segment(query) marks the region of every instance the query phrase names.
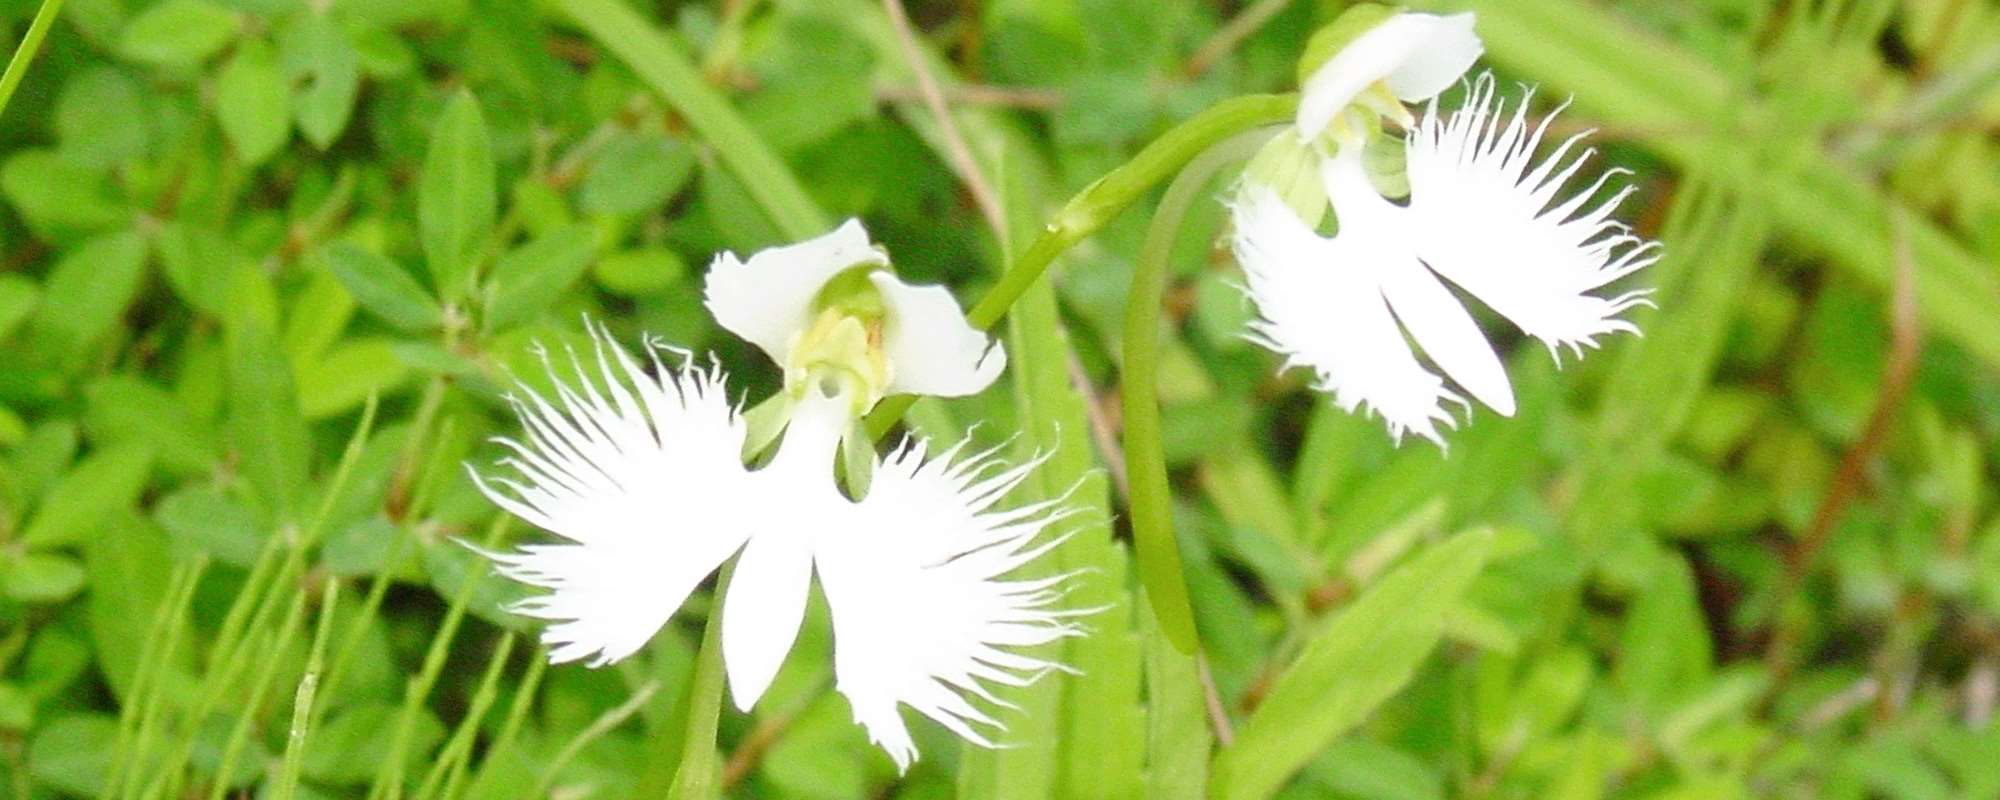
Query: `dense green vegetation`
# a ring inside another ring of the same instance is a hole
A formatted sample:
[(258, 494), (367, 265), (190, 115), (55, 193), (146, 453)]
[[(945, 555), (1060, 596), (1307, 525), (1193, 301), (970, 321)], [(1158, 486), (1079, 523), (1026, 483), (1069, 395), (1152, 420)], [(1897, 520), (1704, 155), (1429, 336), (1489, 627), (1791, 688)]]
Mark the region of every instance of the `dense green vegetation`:
[[(1418, 6), (1473, 10), (1502, 85), (1537, 84), (1541, 111), (1571, 98), (1558, 132), (1596, 128), (1603, 161), (1635, 170), (1625, 216), (1669, 254), (1641, 276), (1660, 306), (1633, 314), (1646, 333), (1563, 362), (1499, 324), (1520, 413), (1475, 412), (1442, 450), (1420, 440), (1393, 447), (1380, 421), (1343, 413), (1247, 340), (1240, 273), (1218, 241), (1228, 168), (1168, 196), (1187, 216), (1149, 240), (1148, 221), (1174, 172), (1227, 132), (1286, 120), (1305, 39), (1347, 4), (1330, 0), (912, 0), (913, 39), (873, 0), (0, 0), (0, 30), (11, 45), (59, 5), (0, 120), (0, 798), (1058, 797), (1993, 798), (2000, 790), (2000, 530), (1992, 489), (2000, 424), (2000, 7), (1966, 0), (1502, 0)], [(497, 458), (511, 380), (544, 381), (534, 348), (584, 342), (585, 315), (635, 345), (644, 331), (719, 357), (753, 403), (778, 385), (769, 360), (712, 324), (699, 292), (708, 258), (817, 235), (848, 215), (861, 217), (911, 282), (948, 284), (972, 308), (1010, 266), (1054, 258), (1047, 278), (974, 311), (1008, 346), (1009, 374), (983, 396), (910, 405), (903, 427), (948, 442), (966, 436), (1052, 456), (1017, 500), (1070, 495), (1084, 513), (1046, 570), (1087, 570), (1067, 603), (1108, 608), (1050, 654), (1078, 669), (1009, 693), (1007, 749), (981, 750), (914, 720), (923, 759), (901, 780), (832, 691), (826, 611), (816, 598), (798, 649), (753, 714), (722, 703), (705, 590), (639, 656), (604, 669), (545, 665), (534, 624), (500, 610), (521, 593), (463, 543), (508, 544), (541, 537), (482, 498), (463, 468)], [(1184, 655), (1146, 609), (1129, 521), (1170, 510), (1203, 660)], [(1166, 493), (1125, 466), (1119, 368), (1135, 349), (1157, 387)], [(1135, 262), (1167, 264), (1158, 350), (1126, 342)], [(1128, 179), (1092, 185), (1159, 139)], [(952, 112), (948, 127), (925, 101), (928, 79)]]

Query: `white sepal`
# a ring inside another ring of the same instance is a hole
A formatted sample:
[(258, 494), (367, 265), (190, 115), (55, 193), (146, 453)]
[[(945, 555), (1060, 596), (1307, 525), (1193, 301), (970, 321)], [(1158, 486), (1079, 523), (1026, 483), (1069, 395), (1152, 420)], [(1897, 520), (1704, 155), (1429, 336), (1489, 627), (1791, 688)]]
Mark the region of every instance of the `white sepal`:
[(1474, 31), (1474, 15), (1469, 12), (1446, 16), (1407, 12), (1394, 15), (1360, 36), (1316, 69), (1304, 83), (1296, 123), (1300, 135), (1309, 141), (1317, 138), (1335, 116), (1371, 84), (1382, 80), (1399, 100), (1413, 102), (1431, 98), (1459, 79), (1483, 53), (1483, 45)]
[(1005, 368), (1006, 360), (1002, 345), (971, 325), (952, 294), (942, 286), (910, 286), (886, 271), (870, 274), (887, 310), (883, 340), (892, 375), (887, 393), (955, 397), (976, 394), (992, 384)]
[(810, 325), (814, 311), (812, 304), (826, 284), (841, 272), (862, 265), (886, 266), (888, 258), (871, 244), (867, 233), (858, 220), (852, 218), (833, 231), (808, 241), (764, 249), (752, 255), (747, 262), (726, 251), (716, 257), (709, 268), (705, 288), (705, 304), (721, 326), (760, 348), (778, 364), (787, 364), (792, 338)]

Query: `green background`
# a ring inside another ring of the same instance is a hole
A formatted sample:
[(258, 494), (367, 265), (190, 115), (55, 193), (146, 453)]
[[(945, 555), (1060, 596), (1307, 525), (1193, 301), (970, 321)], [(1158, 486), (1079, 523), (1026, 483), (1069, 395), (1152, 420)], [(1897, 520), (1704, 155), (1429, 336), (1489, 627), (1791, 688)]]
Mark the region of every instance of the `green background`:
[[(1156, 190), (1066, 253), (998, 327), (1014, 364), (982, 397), (915, 404), (910, 430), (1053, 454), (1021, 500), (1075, 491), (1076, 533), (1040, 569), (1087, 569), (1069, 602), (1110, 607), (1050, 654), (1080, 669), (1010, 693), (1008, 750), (968, 749), (931, 722), (913, 721), (924, 759), (900, 781), (831, 690), (829, 638), (819, 599), (788, 665), (752, 715), (716, 707), (719, 675), (697, 654), (712, 603), (700, 592), (642, 654), (609, 668), (543, 667), (533, 627), (498, 610), (518, 594), (460, 542), (530, 542), (473, 489), (462, 464), (488, 465), (514, 424), (501, 398), (513, 375), (544, 381), (535, 347), (582, 346), (586, 314), (634, 346), (644, 331), (719, 357), (751, 405), (776, 388), (773, 365), (711, 323), (699, 300), (700, 272), (716, 251), (754, 252), (859, 215), (910, 282), (948, 284), (970, 306), (1070, 196), (1203, 108), (1241, 94), (1291, 91), (1304, 40), (1345, 4), (1219, 0), (1003, 0), (911, 3), (921, 61), (953, 110), (955, 135), (937, 125), (889, 14), (869, 0), (68, 0), (0, 122), (0, 797), (735, 797), (1992, 798), (2000, 795), (2000, 527), (1991, 492), (2000, 416), (2000, 8), (1980, 0), (1473, 2), (1502, 87), (1535, 84), (1538, 111), (1569, 98), (1556, 134), (1595, 128), (1601, 163), (1634, 171), (1624, 216), (1668, 256), (1631, 282), (1656, 288), (1659, 308), (1630, 315), (1647, 332), (1562, 363), (1481, 308), (1521, 400), (1513, 419), (1478, 409), (1439, 447), (1391, 443), (1379, 421), (1342, 413), (1241, 336), (1250, 312), (1219, 234), (1225, 182), (1212, 183), (1178, 230), (1157, 370), (1175, 527), (1206, 658), (1200, 665), (1168, 646), (1135, 593), (1118, 445), (1123, 308)], [(1009, 229), (996, 237), (955, 167), (953, 137), (963, 138)], [(0, 32), (17, 42), (41, 3), (0, 0)]]

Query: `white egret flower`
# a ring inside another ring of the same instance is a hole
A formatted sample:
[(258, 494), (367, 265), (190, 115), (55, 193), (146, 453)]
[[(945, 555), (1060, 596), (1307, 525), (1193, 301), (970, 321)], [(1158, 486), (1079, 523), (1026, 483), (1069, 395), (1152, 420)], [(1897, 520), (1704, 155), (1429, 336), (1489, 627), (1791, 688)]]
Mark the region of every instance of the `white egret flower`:
[(733, 701), (747, 711), (767, 689), (796, 640), (815, 574), (831, 611), (836, 684), (869, 736), (904, 770), (918, 755), (898, 708), (907, 705), (970, 741), (991, 747), (998, 722), (974, 702), (998, 704), (992, 685), (1023, 685), (1062, 666), (1018, 651), (1080, 633), (1067, 619), (1086, 612), (1057, 607), (1067, 575), (1017, 580), (1006, 576), (1059, 544), (1061, 536), (1042, 536), (1068, 513), (1057, 501), (1004, 509), (999, 504), (1040, 462), (1005, 467), (991, 450), (970, 453), (957, 446), (932, 456), (920, 441), (871, 459), (867, 493), (852, 500), (835, 480), (835, 463), (862, 413), (886, 392), (971, 393), (994, 380), (1005, 356), (969, 325), (942, 287), (911, 288), (896, 280), (855, 222), (823, 238), (756, 254), (746, 263), (724, 254), (709, 277), (709, 304), (723, 324), (757, 344), (786, 367), (781, 438), (767, 464), (745, 465), (753, 427), (727, 398), (720, 368), (662, 363), (660, 344), (648, 343), (650, 371), (594, 326), (595, 359), (575, 357), (551, 400), (524, 386), (513, 403), (525, 433), (504, 440), (503, 475), (473, 477), (497, 505), (558, 537), (491, 556), (502, 574), (547, 592), (516, 604), (514, 612), (550, 622), (542, 636), (553, 662), (611, 663), (635, 653), (667, 622), (694, 589), (733, 555), (738, 560), (720, 607), (723, 660)]
[[(1619, 314), (1646, 301), (1646, 289), (1600, 296), (1599, 289), (1658, 260), (1658, 244), (1644, 241), (1611, 217), (1630, 187), (1593, 201), (1618, 170), (1608, 171), (1582, 191), (1563, 192), (1592, 153), (1573, 154), (1582, 133), (1536, 158), (1550, 120), (1529, 123), (1525, 98), (1508, 110), (1487, 74), (1473, 81), (1462, 109), (1441, 115), (1434, 98), (1481, 54), (1470, 13), (1447, 17), (1400, 12), (1356, 34), (1307, 77), (1296, 129), (1281, 133), (1249, 169), (1232, 204), (1233, 246), (1258, 313), (1251, 338), (1286, 358), (1286, 367), (1306, 366), (1345, 411), (1364, 408), (1383, 417), (1394, 439), (1411, 432), (1442, 445), (1438, 424), (1456, 425), (1445, 403), (1470, 404), (1444, 380), (1505, 416), (1516, 411), (1511, 385), (1497, 354), (1447, 282), (1477, 299), (1547, 346), (1559, 362), (1565, 347), (1580, 357), (1602, 334), (1638, 331)], [(1384, 177), (1368, 147), (1383, 120), (1400, 126), (1404, 162)], [(1407, 179), (1407, 205), (1398, 205), (1383, 194), (1397, 179)], [(1330, 205), (1338, 227), (1332, 237), (1315, 229)], [(1399, 103), (1431, 98), (1419, 121)], [(1442, 372), (1439, 376), (1420, 360), (1410, 341)]]

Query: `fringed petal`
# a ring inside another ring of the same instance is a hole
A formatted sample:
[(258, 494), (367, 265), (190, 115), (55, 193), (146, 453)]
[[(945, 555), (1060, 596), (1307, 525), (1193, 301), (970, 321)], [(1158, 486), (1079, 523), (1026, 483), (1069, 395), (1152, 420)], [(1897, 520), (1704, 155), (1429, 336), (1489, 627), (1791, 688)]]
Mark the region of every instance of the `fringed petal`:
[(1583, 134), (1569, 138), (1539, 162), (1534, 156), (1550, 123), (1528, 124), (1525, 97), (1510, 110), (1497, 98), (1493, 77), (1484, 74), (1474, 82), (1464, 107), (1443, 118), (1433, 102), (1409, 142), (1410, 214), (1415, 225), (1418, 252), (1428, 266), (1543, 342), (1558, 359), (1564, 346), (1579, 356), (1603, 334), (1638, 331), (1619, 314), (1648, 302), (1646, 289), (1602, 296), (1592, 292), (1657, 261), (1659, 245), (1639, 239), (1611, 216), (1630, 190), (1629, 186), (1597, 200), (1617, 169), (1603, 174), (1585, 189), (1563, 197), (1563, 187), (1582, 170), (1592, 151), (1570, 155)]
[(1040, 504), (1011, 511), (995, 509), (1001, 498), (1018, 485), (1039, 462), (1003, 469), (988, 452), (961, 457), (957, 449), (927, 460), (921, 443), (903, 447), (879, 463), (866, 498), (827, 518), (815, 541), (814, 562), (832, 614), (837, 689), (847, 698), (857, 721), (902, 770), (919, 756), (898, 707), (906, 704), (970, 742), (992, 747), (999, 722), (973, 702), (998, 703), (987, 684), (1022, 685), (1059, 666), (1013, 649), (1040, 645), (1080, 633), (1069, 618), (1090, 612), (1059, 609), (1061, 577), (1013, 581), (1004, 577), (1061, 541), (1038, 538), (1065, 514), (1058, 505)]
[(501, 462), (514, 474), (491, 477), (472, 472), (477, 485), (494, 503), (564, 540), (492, 555), (502, 575), (549, 592), (517, 604), (516, 612), (551, 622), (542, 636), (554, 663), (585, 660), (594, 667), (620, 660), (638, 650), (675, 613), (692, 589), (741, 546), (749, 533), (739, 509), (756, 502), (740, 457), (745, 425), (726, 398), (723, 375), (717, 367), (699, 368), (684, 359), (677, 369), (660, 364), (660, 346), (649, 344), (653, 374), (612, 343), (604, 329), (592, 327), (597, 349), (592, 360), (569, 352), (569, 375), (555, 375), (559, 388), (553, 402), (523, 385), (513, 403), (525, 430), (522, 438), (498, 440), (514, 455)]

